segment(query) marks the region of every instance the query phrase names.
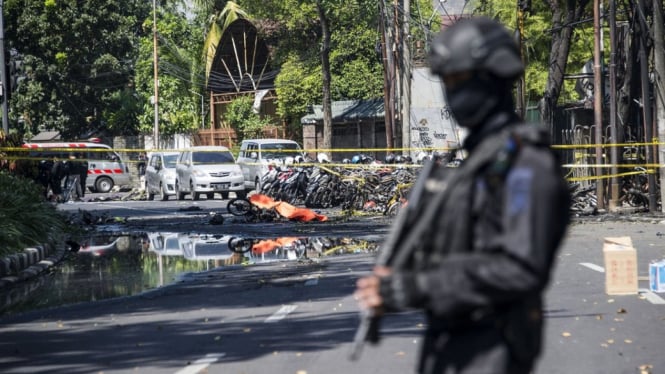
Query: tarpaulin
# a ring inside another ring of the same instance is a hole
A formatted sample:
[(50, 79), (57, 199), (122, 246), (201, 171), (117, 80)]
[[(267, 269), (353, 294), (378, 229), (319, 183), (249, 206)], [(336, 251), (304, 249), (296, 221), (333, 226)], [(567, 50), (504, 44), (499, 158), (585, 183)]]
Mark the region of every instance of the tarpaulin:
[(321, 221), (327, 221), (327, 216), (318, 214), (309, 209), (296, 207), (283, 201), (276, 201), (272, 198), (266, 195), (260, 194), (254, 194), (249, 197), (250, 202), (256, 206), (263, 209), (274, 209), (279, 214), (287, 219), (305, 222), (316, 220)]
[(296, 237), (282, 237), (282, 238), (262, 240), (252, 246), (252, 253), (257, 254), (261, 254), (266, 253), (274, 249), (281, 247), (290, 245), (300, 239)]

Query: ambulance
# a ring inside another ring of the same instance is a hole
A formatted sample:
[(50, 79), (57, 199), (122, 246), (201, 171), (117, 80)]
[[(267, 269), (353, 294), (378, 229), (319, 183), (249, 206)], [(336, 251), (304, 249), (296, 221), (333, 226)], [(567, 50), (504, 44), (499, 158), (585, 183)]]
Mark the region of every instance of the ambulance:
[(109, 192), (115, 186), (126, 186), (130, 185), (130, 172), (128, 167), (119, 155), (109, 146), (104, 144), (91, 142), (49, 142), (45, 143), (26, 143), (21, 146), (28, 149), (28, 157), (35, 159), (53, 159), (54, 157), (60, 160), (66, 160), (71, 152), (76, 154), (88, 162), (88, 175), (86, 181), (86, 186), (90, 191), (104, 193)]

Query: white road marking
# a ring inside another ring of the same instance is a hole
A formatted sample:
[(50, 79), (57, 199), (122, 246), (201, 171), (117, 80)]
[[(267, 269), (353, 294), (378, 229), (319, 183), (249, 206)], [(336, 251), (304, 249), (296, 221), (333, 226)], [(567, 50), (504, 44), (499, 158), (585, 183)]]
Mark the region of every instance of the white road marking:
[(658, 295), (650, 290), (646, 289), (639, 289), (638, 292), (639, 294), (643, 295), (645, 299), (653, 304), (665, 304), (665, 299), (662, 298)]
[(265, 320), (264, 323), (272, 323), (280, 321), (297, 308), (297, 305), (283, 305), (280, 309)]
[(605, 269), (603, 267), (596, 265), (592, 263), (579, 263), (579, 264), (588, 268), (595, 271), (603, 273), (605, 272)]
[(176, 372), (175, 374), (197, 374), (204, 370), (213, 363), (218, 361), (221, 358), (225, 356), (225, 353), (212, 353), (205, 356), (205, 357), (195, 361), (195, 362)]

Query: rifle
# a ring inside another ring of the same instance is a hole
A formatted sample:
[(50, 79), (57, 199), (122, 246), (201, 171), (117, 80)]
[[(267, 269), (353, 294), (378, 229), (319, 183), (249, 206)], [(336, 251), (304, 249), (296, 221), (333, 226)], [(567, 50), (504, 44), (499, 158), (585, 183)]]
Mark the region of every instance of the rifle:
[[(437, 168), (437, 161), (431, 160), (426, 162), (407, 198), (408, 203), (405, 209), (402, 209), (396, 218), (389, 235), (381, 247), (376, 263), (377, 266), (388, 266), (392, 264), (404, 263), (411, 254), (411, 250), (399, 250), (405, 235), (407, 224), (412, 222), (414, 217), (420, 209), (420, 201), (425, 189), (426, 182), (432, 175)], [(375, 315), (371, 310), (362, 310), (360, 318), (360, 323), (355, 335), (349, 356), (349, 359), (355, 361), (360, 357), (365, 341), (375, 344), (379, 342), (379, 324), (380, 316)]]

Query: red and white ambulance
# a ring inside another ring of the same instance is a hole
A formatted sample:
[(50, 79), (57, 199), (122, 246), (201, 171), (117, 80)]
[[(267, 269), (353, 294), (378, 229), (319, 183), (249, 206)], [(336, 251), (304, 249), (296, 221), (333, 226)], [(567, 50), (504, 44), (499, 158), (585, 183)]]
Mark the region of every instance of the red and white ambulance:
[(28, 157), (40, 159), (51, 159), (55, 158), (65, 160), (70, 153), (78, 154), (78, 158), (82, 158), (88, 162), (88, 176), (86, 180), (86, 187), (93, 192), (108, 192), (115, 186), (128, 186), (130, 183), (130, 174), (128, 166), (125, 164), (119, 154), (114, 151), (110, 146), (104, 144), (91, 142), (61, 142), (27, 143), (21, 147), (30, 149)]

